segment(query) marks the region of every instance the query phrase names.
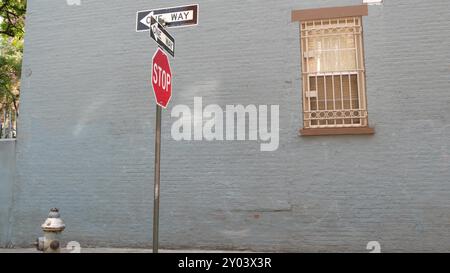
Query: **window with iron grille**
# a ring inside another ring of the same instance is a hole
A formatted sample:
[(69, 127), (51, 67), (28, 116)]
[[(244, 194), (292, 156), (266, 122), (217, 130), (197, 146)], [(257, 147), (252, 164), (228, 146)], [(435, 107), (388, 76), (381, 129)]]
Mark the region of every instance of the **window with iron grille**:
[(348, 134), (373, 134), (374, 130), (369, 127), (367, 106), (365, 64), (363, 38), (363, 30), (362, 17), (368, 15), (368, 9), (367, 4), (362, 5), (295, 10), (292, 11), (292, 22), (299, 22), (300, 28), (302, 78), (303, 126), (300, 132), (303, 136)]
[(347, 18), (325, 19), (301, 22), (302, 71), (303, 77), (303, 98), (304, 128), (333, 128), (368, 127), (367, 103), (365, 89), (365, 70), (363, 50), (363, 30), (360, 16)]
[(12, 109), (2, 108), (0, 104), (0, 139), (12, 139), (16, 138), (17, 119), (17, 115), (14, 109)]

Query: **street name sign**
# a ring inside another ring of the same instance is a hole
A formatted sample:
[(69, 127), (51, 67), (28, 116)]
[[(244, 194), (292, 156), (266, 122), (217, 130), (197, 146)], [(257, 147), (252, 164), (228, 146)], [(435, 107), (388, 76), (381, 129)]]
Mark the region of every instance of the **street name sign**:
[(155, 17), (157, 21), (162, 19), (166, 23), (165, 27), (171, 28), (172, 27), (183, 27), (190, 26), (198, 24), (198, 17), (199, 7), (198, 3), (193, 5), (181, 6), (168, 8), (156, 9), (154, 10), (138, 11), (137, 14), (136, 31), (139, 32), (146, 31), (150, 30), (151, 24), (151, 18)]
[(160, 23), (156, 21), (157, 20), (153, 17), (151, 18), (150, 37), (157, 42), (157, 44), (173, 57), (175, 56), (175, 40)]

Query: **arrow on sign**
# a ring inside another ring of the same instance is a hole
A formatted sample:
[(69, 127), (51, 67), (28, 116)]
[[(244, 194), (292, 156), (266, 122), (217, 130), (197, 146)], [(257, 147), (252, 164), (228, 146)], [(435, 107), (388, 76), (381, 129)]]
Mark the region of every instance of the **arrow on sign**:
[(136, 30), (137, 32), (146, 31), (150, 29), (151, 22), (151, 18), (155, 17), (157, 21), (162, 18), (166, 24), (166, 27), (170, 28), (173, 27), (181, 27), (193, 25), (198, 25), (198, 16), (199, 4), (194, 5), (182, 6), (176, 7), (159, 9), (142, 11), (137, 11), (137, 23)]
[(174, 57), (175, 49), (175, 40), (160, 23), (156, 21), (157, 20), (153, 17), (151, 18), (150, 29), (150, 37), (156, 41), (158, 45), (162, 48), (173, 57)]

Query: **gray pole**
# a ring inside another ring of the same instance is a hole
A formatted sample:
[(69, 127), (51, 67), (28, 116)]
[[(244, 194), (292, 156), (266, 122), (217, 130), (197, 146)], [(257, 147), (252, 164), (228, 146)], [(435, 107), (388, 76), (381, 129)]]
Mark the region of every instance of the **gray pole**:
[(156, 125), (155, 148), (155, 159), (154, 182), (154, 206), (153, 229), (153, 253), (158, 253), (159, 245), (158, 239), (159, 233), (159, 216), (160, 194), (160, 166), (161, 144), (161, 117), (162, 107), (157, 104), (156, 119)]

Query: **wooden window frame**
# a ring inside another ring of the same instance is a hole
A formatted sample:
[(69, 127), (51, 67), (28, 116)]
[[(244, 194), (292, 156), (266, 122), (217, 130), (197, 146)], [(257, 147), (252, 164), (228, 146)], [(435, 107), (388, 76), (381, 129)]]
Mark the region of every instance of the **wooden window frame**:
[[(292, 11), (292, 22), (299, 22), (300, 28), (300, 37), (302, 66), (302, 81), (305, 81), (304, 70), (305, 72), (303, 57), (304, 52), (302, 33), (302, 23), (320, 20), (334, 20), (344, 18), (359, 18), (361, 33), (360, 32), (361, 47), (360, 47), (362, 63), (361, 65), (364, 72), (357, 76), (362, 76), (361, 91), (357, 92), (363, 92), (364, 102), (365, 103), (364, 108), (366, 112), (364, 123), (362, 125), (354, 126), (345, 126), (344, 122), (342, 127), (331, 127), (319, 128), (311, 126), (311, 121), (309, 121), (309, 126), (307, 126), (305, 115), (306, 114), (305, 99), (306, 93), (307, 91), (304, 83), (302, 89), (303, 111), (303, 127), (305, 127), (299, 131), (301, 136), (341, 135), (371, 135), (375, 133), (374, 129), (369, 127), (367, 113), (367, 99), (366, 90), (365, 67), (364, 42), (363, 43), (362, 17), (368, 15), (368, 6), (366, 4), (361, 5), (342, 7), (320, 8), (316, 9), (296, 10)], [(309, 74), (305, 79), (309, 80)], [(331, 81), (335, 81), (333, 77)], [(330, 124), (327, 121), (326, 124)], [(309, 68), (305, 70), (308, 71)], [(308, 105), (308, 110), (310, 106)]]

